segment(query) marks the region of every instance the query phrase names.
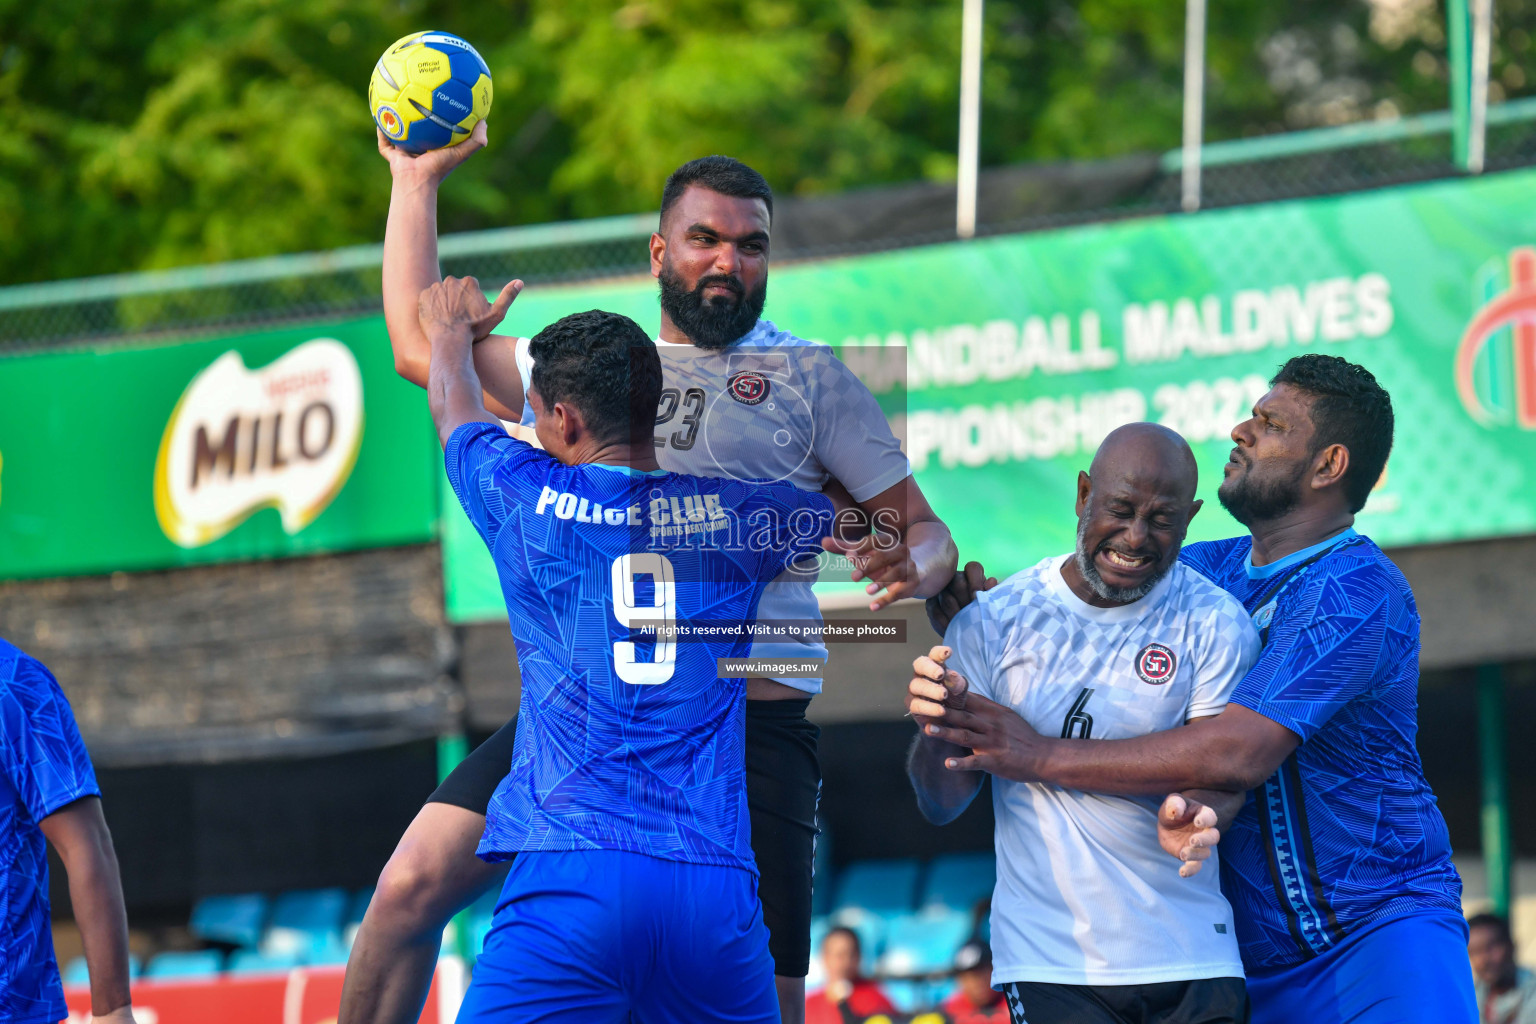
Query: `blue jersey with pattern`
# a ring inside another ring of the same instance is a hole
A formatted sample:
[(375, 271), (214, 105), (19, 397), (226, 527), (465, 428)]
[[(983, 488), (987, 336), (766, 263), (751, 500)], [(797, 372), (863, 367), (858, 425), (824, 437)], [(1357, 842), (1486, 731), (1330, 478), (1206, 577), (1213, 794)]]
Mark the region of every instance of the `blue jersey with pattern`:
[(1400, 571), (1371, 540), (1351, 530), (1263, 567), (1251, 565), (1251, 537), (1190, 544), (1180, 557), (1243, 602), (1265, 641), (1260, 657), (1230, 699), (1292, 730), (1302, 742), (1274, 775), (1252, 793), (1221, 843), (1222, 889), (1234, 906), (1240, 951), (1248, 969), (1279, 966), (1312, 959), (1364, 926), (1431, 908), (1460, 914), (1461, 882), (1453, 866), (1447, 828), (1426, 781), (1416, 747), (1420, 622), (1412, 592)]
[(0, 1020), (17, 1024), (54, 1024), (68, 1015), (53, 947), (49, 909), (47, 845), (39, 824), (50, 815), (85, 796), (100, 795), (93, 769), (68, 702), (54, 677), (42, 664), (0, 638), (0, 846)]
[[(484, 422), (455, 430), (444, 453), (449, 481), (495, 560), (518, 652), (522, 690), (511, 771), (492, 796), (479, 854), (490, 861), (533, 850), (617, 849), (673, 860), (756, 869), (751, 849), (744, 776), (745, 678), (720, 678), (716, 659), (748, 655), (758, 601), (766, 585), (819, 545), (831, 526), (829, 499), (782, 483), (698, 477), (666, 472), (643, 473), (597, 464), (568, 465)], [(679, 630), (668, 643), (667, 624)]]

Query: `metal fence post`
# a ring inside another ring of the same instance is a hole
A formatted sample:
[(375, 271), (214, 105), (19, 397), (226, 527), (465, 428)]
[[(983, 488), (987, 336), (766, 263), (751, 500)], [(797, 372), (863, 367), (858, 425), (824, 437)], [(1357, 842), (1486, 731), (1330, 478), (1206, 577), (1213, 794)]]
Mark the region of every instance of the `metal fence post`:
[(956, 234), (959, 238), (966, 239), (975, 236), (979, 153), (979, 131), (984, 20), (983, 15), (984, 0), (963, 0), (962, 30), (960, 124), (958, 145), (957, 202)]
[(1481, 829), (1483, 853), (1489, 896), (1496, 913), (1507, 918), (1512, 902), (1512, 849), (1507, 797), (1507, 775), (1504, 738), (1505, 729), (1504, 686), (1502, 670), (1499, 665), (1487, 664), (1478, 667), (1477, 688), (1479, 747), (1481, 770)]
[(1206, 0), (1187, 0), (1184, 79), (1181, 182), (1181, 206), (1184, 211), (1193, 212), (1199, 209), (1201, 202), (1201, 152), (1203, 137), (1203, 110), (1205, 75)]
[(1467, 169), (1471, 134), (1471, 62), (1472, 54), (1471, 23), (1468, 0), (1447, 0), (1446, 9), (1450, 88), (1450, 105), (1452, 116), (1452, 157), (1456, 167)]
[(1489, 79), (1491, 54), (1492, 8), (1493, 0), (1472, 0), (1471, 25), (1472, 25), (1467, 149), (1464, 169), (1475, 174), (1481, 173), (1485, 165), (1486, 147)]

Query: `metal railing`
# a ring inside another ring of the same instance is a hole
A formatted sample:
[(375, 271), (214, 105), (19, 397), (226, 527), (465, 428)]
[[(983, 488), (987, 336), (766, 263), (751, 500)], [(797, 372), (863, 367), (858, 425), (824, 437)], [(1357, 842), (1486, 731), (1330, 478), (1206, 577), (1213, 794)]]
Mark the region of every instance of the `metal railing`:
[[(381, 244), (320, 252), (0, 288), (0, 355), (68, 345), (140, 343), (289, 322), (361, 315), (380, 310)], [(1459, 176), (1451, 151), (1452, 115), (1446, 112), (1209, 144), (1202, 149), (1202, 208), (1206, 209), (1345, 192)], [(444, 273), (477, 276), (489, 289), (517, 276), (532, 284), (564, 283), (645, 273), (649, 264), (645, 240), (657, 224), (654, 212), (572, 222), (498, 229), (443, 236), (438, 247)], [(1153, 160), (1110, 200), (1090, 189), (1086, 200), (1058, 188), (1003, 214), (979, 210), (978, 236), (1031, 231), (1128, 217), (1178, 213), (1180, 206), (1180, 150)], [(1522, 99), (1488, 108), (1487, 171), (1536, 165), (1536, 99)], [(909, 224), (857, 240), (776, 248), (775, 259), (803, 259), (953, 241), (953, 229)], [(1059, 182), (1084, 169), (1040, 168)], [(930, 189), (953, 197), (952, 186), (932, 185)]]

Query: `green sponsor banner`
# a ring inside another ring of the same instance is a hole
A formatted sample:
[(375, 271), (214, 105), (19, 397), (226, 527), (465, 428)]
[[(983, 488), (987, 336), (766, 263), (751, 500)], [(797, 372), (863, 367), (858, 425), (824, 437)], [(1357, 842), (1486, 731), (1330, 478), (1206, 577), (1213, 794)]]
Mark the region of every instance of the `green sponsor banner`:
[(435, 535), (439, 455), (423, 392), (396, 377), (382, 317), (279, 330), (170, 346), (69, 352), (0, 359), (0, 579), (147, 569), (428, 541)]
[[(766, 315), (787, 331), (833, 344), (879, 396), (907, 446), (919, 483), (956, 538), (963, 560), (978, 559), (995, 575), (1011, 573), (1074, 546), (1074, 482), (1104, 435), (1119, 423), (1149, 418), (1179, 430), (1196, 448), (1205, 506), (1192, 525), (1191, 540), (1232, 536), (1241, 530), (1213, 499), (1231, 444), (1228, 435), (1281, 363), (1300, 352), (1330, 352), (1367, 366), (1391, 392), (1397, 412), (1397, 446), (1357, 526), (1386, 547), (1536, 532), (1536, 250), (1536, 172), (1517, 172), (1376, 192), (927, 247), (773, 270)], [(567, 313), (594, 307), (623, 312), (651, 330), (658, 324), (655, 284), (647, 280), (594, 288), (534, 290), (516, 302), (506, 329), (526, 335)], [(443, 531), (449, 612), (460, 620), (502, 616), (501, 601), (484, 547), (466, 525)]]

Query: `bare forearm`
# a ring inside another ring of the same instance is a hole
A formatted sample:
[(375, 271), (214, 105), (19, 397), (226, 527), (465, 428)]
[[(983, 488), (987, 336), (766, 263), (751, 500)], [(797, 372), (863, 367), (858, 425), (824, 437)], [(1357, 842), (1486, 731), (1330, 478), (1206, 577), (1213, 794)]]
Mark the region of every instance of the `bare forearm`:
[(80, 931), (89, 973), (93, 1015), (102, 1016), (129, 1004), (128, 930), (117, 862), (109, 837), (104, 830), (95, 844), (74, 852), (66, 864), (70, 894), (75, 918)]
[(437, 251), (437, 183), (433, 181), (398, 178), (393, 183), (384, 244), (382, 289), (386, 323), (398, 374), (420, 386), (427, 386), (431, 346), (418, 320), (418, 299), (424, 289), (441, 280)]
[(912, 596), (925, 599), (940, 593), (953, 578), (958, 562), (958, 553), (948, 527), (941, 521), (934, 519), (914, 522), (907, 529), (906, 538), (913, 562), (918, 569), (918, 586)]
[(472, 355), (472, 346), (467, 326), (459, 329), (435, 332), (432, 336), (431, 357), (427, 387), (431, 412), (441, 440), (445, 445), (454, 430), (465, 423), (479, 421), (500, 422), (486, 410)]
[(1127, 740), (1042, 739), (1038, 769), (1030, 773), (1035, 779), (1075, 790), (1131, 796), (1162, 796), (1171, 792), (1204, 789), (1226, 792), (1244, 792), (1252, 786), (1247, 758), (1209, 730), (1190, 726)]
[(944, 762), (949, 758), (967, 755), (970, 751), (950, 743), (924, 736), (920, 732), (909, 749), (908, 771), (921, 813), (934, 824), (946, 824), (958, 817), (969, 805), (979, 790), (983, 773), (974, 771), (960, 772), (947, 769)]

